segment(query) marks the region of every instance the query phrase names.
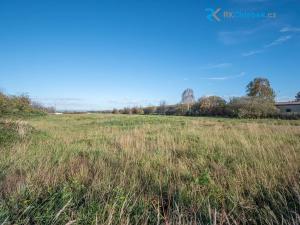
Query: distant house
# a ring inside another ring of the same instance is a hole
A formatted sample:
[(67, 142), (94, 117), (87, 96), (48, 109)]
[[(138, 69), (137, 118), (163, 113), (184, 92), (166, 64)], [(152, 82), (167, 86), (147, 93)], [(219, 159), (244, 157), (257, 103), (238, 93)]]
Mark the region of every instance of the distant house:
[(281, 113), (300, 113), (300, 101), (292, 101), (288, 102), (279, 102), (275, 103), (276, 107), (280, 110)]

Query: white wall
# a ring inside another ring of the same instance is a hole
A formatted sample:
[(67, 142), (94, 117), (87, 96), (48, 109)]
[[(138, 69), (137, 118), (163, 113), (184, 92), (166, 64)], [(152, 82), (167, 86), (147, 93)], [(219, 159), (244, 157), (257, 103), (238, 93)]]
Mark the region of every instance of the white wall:
[(279, 110), (280, 108), (280, 112), (285, 113), (286, 113), (289, 108), (291, 111), (291, 112), (295, 112), (300, 113), (300, 104), (297, 105), (280, 105), (276, 106)]

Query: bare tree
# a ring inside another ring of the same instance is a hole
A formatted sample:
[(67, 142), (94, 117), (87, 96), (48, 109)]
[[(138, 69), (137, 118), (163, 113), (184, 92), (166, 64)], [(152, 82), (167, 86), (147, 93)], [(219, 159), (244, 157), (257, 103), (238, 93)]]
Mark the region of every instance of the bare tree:
[(299, 102), (300, 100), (300, 90), (295, 97), (296, 101)]
[(183, 94), (182, 92), (182, 97), (181, 104), (193, 104), (195, 102), (194, 93), (192, 89), (188, 88), (189, 89), (184, 90)]
[(159, 107), (157, 107), (157, 111), (159, 115), (160, 114), (165, 115), (166, 113), (167, 108), (166, 103), (166, 101), (161, 101)]

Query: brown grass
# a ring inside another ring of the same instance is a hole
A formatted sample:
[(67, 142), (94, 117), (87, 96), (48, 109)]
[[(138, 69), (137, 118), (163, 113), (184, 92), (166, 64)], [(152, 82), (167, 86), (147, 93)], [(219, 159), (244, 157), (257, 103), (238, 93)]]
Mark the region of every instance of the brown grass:
[[(55, 218), (55, 223), (60, 224), (75, 220), (80, 224), (107, 224), (241, 224), (295, 224), (299, 223), (300, 197), (299, 179), (300, 167), (300, 121), (260, 120), (246, 120), (149, 116), (100, 115), (61, 115), (32, 119), (27, 122), (38, 131), (26, 139), (2, 150), (7, 156), (0, 160), (0, 165), (4, 172), (1, 184), (1, 194), (5, 193), (5, 198), (1, 202), (2, 215), (7, 215), (12, 223), (25, 223), (31, 219), (37, 223), (50, 224)], [(36, 209), (27, 211), (20, 216), (21, 211), (30, 205)], [(68, 207), (64, 209), (56, 219), (55, 215), (68, 203)], [(17, 203), (19, 211), (9, 205)]]

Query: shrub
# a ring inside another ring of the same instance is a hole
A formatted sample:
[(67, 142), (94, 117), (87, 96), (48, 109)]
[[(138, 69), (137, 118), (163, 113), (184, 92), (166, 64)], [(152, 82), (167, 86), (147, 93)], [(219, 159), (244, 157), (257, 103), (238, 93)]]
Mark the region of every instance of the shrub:
[(131, 109), (132, 113), (133, 114), (144, 114), (144, 110), (140, 107), (134, 107)]
[(17, 96), (12, 96), (4, 95), (6, 94), (0, 92), (0, 114), (3, 115), (15, 115), (19, 116), (19, 115), (23, 116), (35, 114), (36, 115), (40, 115), (45, 113), (47, 108), (41, 106), (37, 107), (37, 103), (32, 103), (32, 102), (29, 97), (25, 95)]
[(112, 110), (113, 115), (114, 114), (118, 114), (119, 112), (119, 110), (115, 108)]
[(144, 110), (144, 114), (148, 115), (153, 114), (155, 113), (156, 109), (156, 107), (154, 106), (149, 106), (147, 107), (146, 107), (142, 110)]
[(123, 114), (132, 114), (132, 110), (128, 107), (125, 107), (122, 111)]
[(10, 103), (8, 98), (9, 97), (0, 92), (0, 114), (6, 114), (10, 109), (9, 110), (10, 106)]
[(198, 100), (198, 102), (193, 105), (192, 110), (193, 115), (205, 115), (212, 116), (221, 115), (225, 115), (226, 103), (226, 102), (223, 98), (216, 96), (210, 96), (208, 97), (203, 97)]
[(188, 115), (190, 114), (190, 110), (191, 106), (188, 104), (178, 104), (175, 108), (175, 115)]
[(278, 112), (273, 101), (265, 98), (255, 97), (236, 97), (231, 99), (228, 105), (228, 107), (231, 113), (231, 115), (241, 118), (258, 118), (269, 117), (273, 115)]
[(172, 106), (168, 106), (167, 105), (166, 110), (165, 114), (168, 115), (176, 115), (177, 110), (176, 106), (177, 107), (176, 105), (170, 105)]

